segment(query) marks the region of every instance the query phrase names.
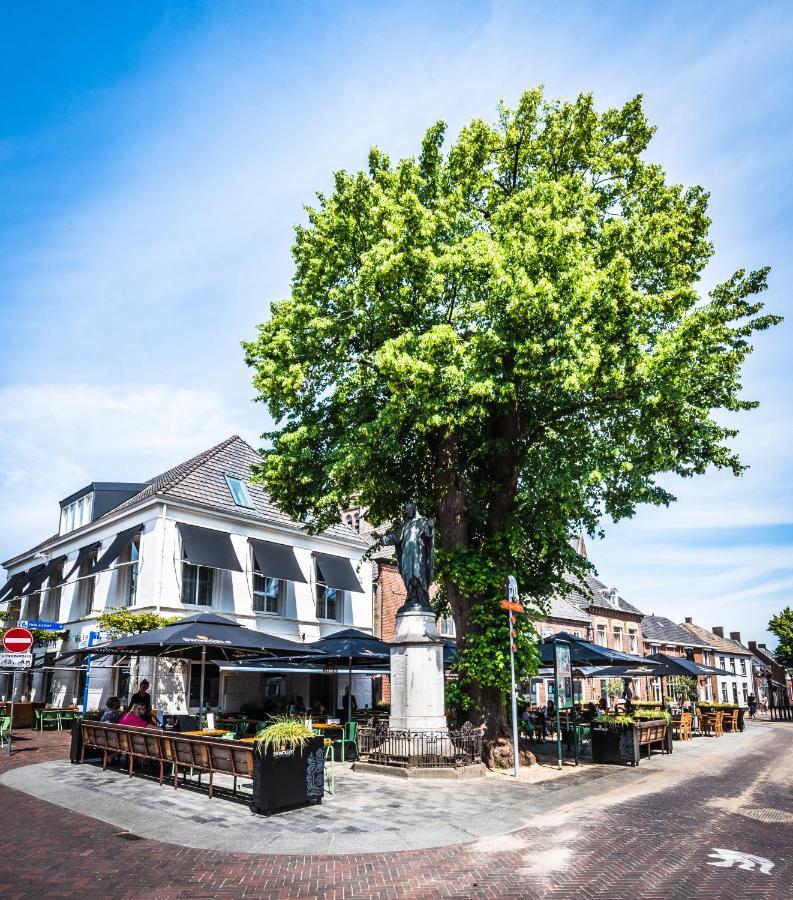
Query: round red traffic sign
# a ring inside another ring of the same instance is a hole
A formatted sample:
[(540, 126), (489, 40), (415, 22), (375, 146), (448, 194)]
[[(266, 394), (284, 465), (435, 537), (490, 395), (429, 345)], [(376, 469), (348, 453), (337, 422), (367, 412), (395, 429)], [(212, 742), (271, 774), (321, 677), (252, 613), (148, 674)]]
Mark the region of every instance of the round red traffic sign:
[(3, 645), (6, 651), (12, 653), (24, 653), (30, 650), (33, 644), (34, 639), (32, 634), (27, 628), (15, 627), (8, 630), (3, 637)]

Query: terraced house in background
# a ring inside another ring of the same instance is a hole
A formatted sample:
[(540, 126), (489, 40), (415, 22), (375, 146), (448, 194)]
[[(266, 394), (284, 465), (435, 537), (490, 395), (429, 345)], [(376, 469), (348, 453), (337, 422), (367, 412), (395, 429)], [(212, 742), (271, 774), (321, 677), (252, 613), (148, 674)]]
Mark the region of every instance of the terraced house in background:
[[(57, 532), (36, 546), (4, 562), (9, 575), (0, 600), (8, 603), (14, 617), (60, 621), (69, 634), (64, 641), (37, 650), (32, 679), (17, 677), (16, 694), (59, 705), (82, 702), (85, 672), (50, 666), (56, 651), (86, 647), (102, 611), (121, 607), (175, 617), (211, 610), (255, 629), (299, 641), (313, 641), (345, 626), (372, 631), (371, 565), (360, 561), (368, 543), (342, 523), (314, 536), (277, 509), (260, 486), (249, 483), (251, 466), (259, 460), (257, 452), (238, 436), (234, 436), (144, 483), (92, 483), (61, 501)], [(208, 663), (205, 696), (212, 707), (236, 707), (268, 697), (299, 696), (335, 709), (344, 687), (335, 675), (299, 673), (225, 674)], [(168, 713), (198, 709), (199, 666), (165, 660), (159, 664), (153, 694)], [(129, 696), (132, 681), (144, 674), (154, 680), (153, 661), (130, 661), (125, 666), (97, 665), (91, 670), (88, 707), (99, 709), (108, 695)], [(371, 702), (371, 681), (364, 675), (353, 686), (360, 705)], [(0, 674), (0, 696), (10, 696), (12, 676)]]

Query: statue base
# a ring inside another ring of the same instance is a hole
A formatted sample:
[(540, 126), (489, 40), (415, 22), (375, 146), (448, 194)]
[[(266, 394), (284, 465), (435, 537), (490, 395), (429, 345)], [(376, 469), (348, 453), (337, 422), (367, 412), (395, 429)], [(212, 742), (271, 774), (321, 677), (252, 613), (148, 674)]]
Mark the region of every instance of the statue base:
[(417, 732), (426, 731), (447, 732), (444, 696), (443, 640), (437, 636), (435, 613), (430, 609), (401, 608), (396, 617), (396, 635), (392, 643), (390, 665), (391, 691), (391, 711), (389, 726), (391, 730)]

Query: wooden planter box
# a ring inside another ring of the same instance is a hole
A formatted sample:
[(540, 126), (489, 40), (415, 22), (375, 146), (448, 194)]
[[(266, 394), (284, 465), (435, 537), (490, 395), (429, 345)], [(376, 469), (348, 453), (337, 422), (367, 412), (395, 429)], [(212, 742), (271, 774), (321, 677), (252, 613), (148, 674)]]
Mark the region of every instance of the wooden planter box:
[(316, 737), (308, 740), (302, 749), (288, 750), (279, 752), (269, 748), (264, 754), (256, 751), (254, 757), (254, 774), (251, 807), (253, 812), (268, 815), (278, 810), (314, 801), (321, 804), (324, 793), (324, 738)]
[(657, 730), (659, 726), (664, 726), (663, 750), (668, 753), (672, 753), (672, 732), (664, 719), (659, 720), (647, 720), (617, 729), (613, 729), (603, 725), (592, 724), (592, 762), (638, 765), (642, 748), (647, 746), (643, 741), (649, 733)]

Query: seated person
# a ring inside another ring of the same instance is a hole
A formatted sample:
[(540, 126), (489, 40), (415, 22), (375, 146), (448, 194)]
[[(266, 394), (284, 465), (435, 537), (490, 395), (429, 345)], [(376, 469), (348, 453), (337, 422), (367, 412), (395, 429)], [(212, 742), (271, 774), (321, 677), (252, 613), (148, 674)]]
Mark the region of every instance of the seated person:
[(100, 721), (105, 723), (118, 724), (121, 717), (121, 711), (120, 713), (121, 704), (119, 698), (115, 696), (110, 696), (106, 702), (106, 709), (101, 718)]
[(119, 724), (138, 727), (148, 727), (150, 722), (145, 719), (145, 706), (143, 702), (134, 702), (130, 710), (121, 717)]

